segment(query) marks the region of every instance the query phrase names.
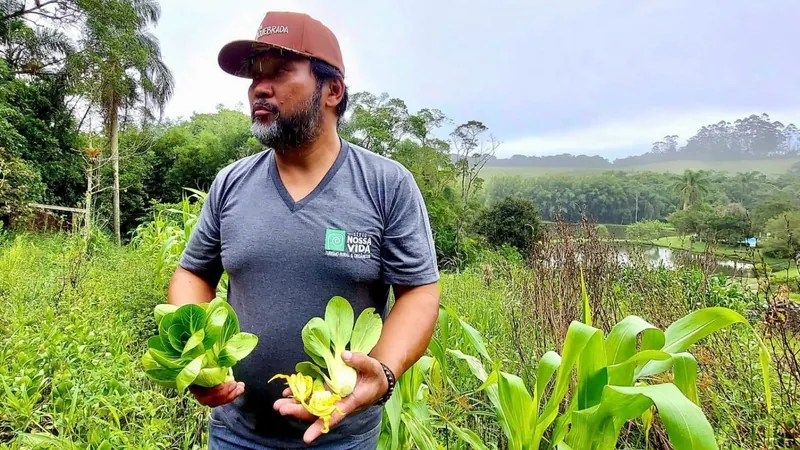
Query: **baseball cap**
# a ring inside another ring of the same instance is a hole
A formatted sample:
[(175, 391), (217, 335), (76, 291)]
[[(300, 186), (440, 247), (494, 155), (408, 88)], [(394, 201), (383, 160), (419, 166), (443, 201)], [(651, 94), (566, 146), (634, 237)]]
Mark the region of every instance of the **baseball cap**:
[(256, 34), (255, 40), (236, 40), (225, 45), (220, 51), (218, 57), (218, 64), (226, 72), (233, 75), (248, 78), (250, 60), (256, 54), (265, 50), (277, 50), (286, 51), (306, 57), (319, 59), (337, 68), (344, 77), (344, 66), (338, 40), (330, 29), (319, 21), (303, 13), (277, 11), (271, 11), (266, 14), (261, 23)]

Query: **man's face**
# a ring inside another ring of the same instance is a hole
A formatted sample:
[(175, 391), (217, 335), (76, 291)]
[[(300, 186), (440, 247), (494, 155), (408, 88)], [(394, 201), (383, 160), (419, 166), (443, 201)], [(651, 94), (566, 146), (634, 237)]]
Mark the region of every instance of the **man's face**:
[(304, 58), (287, 54), (279, 55), (272, 51), (254, 59), (251, 75), (253, 79), (248, 92), (251, 111), (251, 132), (264, 145), (274, 149), (281, 154), (315, 141), (321, 132), (321, 88), (317, 86), (317, 81), (310, 69), (310, 61)]

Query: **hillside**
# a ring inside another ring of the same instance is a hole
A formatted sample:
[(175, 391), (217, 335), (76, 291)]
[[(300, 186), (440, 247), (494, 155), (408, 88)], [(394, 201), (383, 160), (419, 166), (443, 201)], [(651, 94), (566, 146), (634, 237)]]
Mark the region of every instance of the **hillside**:
[(486, 166), (482, 172), (487, 179), (497, 175), (516, 175), (532, 177), (556, 174), (593, 174), (616, 170), (629, 171), (649, 171), (663, 173), (681, 173), (688, 169), (695, 170), (711, 170), (732, 173), (756, 171), (770, 175), (776, 175), (785, 173), (795, 164), (800, 163), (800, 157), (789, 157), (791, 158), (727, 161), (715, 161), (683, 160), (644, 164), (626, 167), (589, 168), (569, 167), (538, 167), (534, 166), (510, 167)]

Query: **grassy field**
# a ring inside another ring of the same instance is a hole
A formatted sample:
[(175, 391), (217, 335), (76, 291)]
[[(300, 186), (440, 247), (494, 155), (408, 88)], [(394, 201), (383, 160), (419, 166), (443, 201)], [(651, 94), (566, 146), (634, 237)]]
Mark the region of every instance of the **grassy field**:
[[(205, 449), (208, 409), (197, 404), (191, 396), (154, 385), (145, 377), (138, 361), (155, 329), (152, 306), (164, 301), (166, 283), (153, 247), (117, 247), (103, 240), (86, 247), (77, 239), (61, 236), (19, 236), (0, 245), (0, 349), (0, 449)], [(415, 368), (413, 378), (404, 377), (398, 391), (402, 405), (400, 448), (465, 450), (495, 443), (502, 449), (516, 448), (509, 441), (485, 391), (476, 390), (482, 384), (475, 371), (498, 368), (528, 386), (537, 385), (537, 359), (547, 351), (561, 349), (568, 326), (581, 317), (581, 287), (576, 254), (565, 255), (569, 264), (557, 267), (526, 267), (491, 254), (460, 273), (443, 273), (442, 302), (449, 310), (434, 339), (445, 353), (431, 352), (427, 369)], [(700, 364), (697, 380), (698, 397), (721, 449), (793, 448), (793, 437), (786, 435), (798, 413), (791, 374), (784, 373), (778, 357), (773, 362), (773, 412), (766, 413), (756, 350), (751, 330), (736, 325), (702, 340), (690, 349)], [(692, 270), (672, 271), (634, 267), (619, 270), (608, 261), (592, 259), (584, 272), (595, 327), (607, 331), (626, 314), (635, 313), (661, 329), (700, 305), (729, 307), (744, 314), (762, 300), (745, 296), (733, 286), (708, 287), (702, 275)], [(647, 442), (641, 420), (632, 420), (625, 426), (616, 449), (670, 449), (663, 423), (656, 417)], [(389, 449), (392, 431), (385, 415), (383, 448)], [(667, 374), (649, 379), (648, 384), (670, 380)], [(425, 394), (409, 385), (425, 382)], [(505, 414), (521, 414), (512, 403)], [(589, 254), (590, 248), (576, 248), (572, 251)], [(774, 374), (782, 374), (784, 381), (778, 384)]]
[(571, 175), (588, 175), (601, 173), (610, 170), (663, 172), (676, 173), (681, 173), (688, 169), (696, 170), (700, 169), (736, 173), (740, 172), (757, 171), (767, 174), (779, 174), (784, 173), (794, 164), (798, 162), (800, 158), (787, 158), (783, 159), (775, 159), (744, 161), (706, 161), (684, 160), (622, 168), (597, 169), (591, 168), (582, 169), (576, 168), (521, 167), (485, 167), (482, 172), (487, 178), (499, 175), (515, 175), (533, 177), (556, 174)]

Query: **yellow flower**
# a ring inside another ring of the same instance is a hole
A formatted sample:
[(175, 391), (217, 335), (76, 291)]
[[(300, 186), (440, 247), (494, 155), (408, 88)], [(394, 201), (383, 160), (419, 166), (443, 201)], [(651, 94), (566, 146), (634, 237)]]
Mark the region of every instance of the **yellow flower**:
[(282, 378), (286, 380), (288, 385), (291, 390), (293, 397), (303, 404), (305, 404), (311, 394), (313, 385), (313, 379), (309, 376), (298, 373), (289, 376), (281, 374), (276, 375), (268, 381), (271, 382), (277, 378)]
[(322, 389), (316, 389), (318, 383), (315, 383), (315, 389), (313, 392), (307, 405), (304, 405), (309, 412), (314, 415), (320, 417), (323, 421), (323, 426), (322, 433), (327, 433), (329, 430), (330, 420), (334, 412), (342, 413), (336, 405), (336, 403), (342, 399), (336, 394), (326, 390), (322, 386)]

